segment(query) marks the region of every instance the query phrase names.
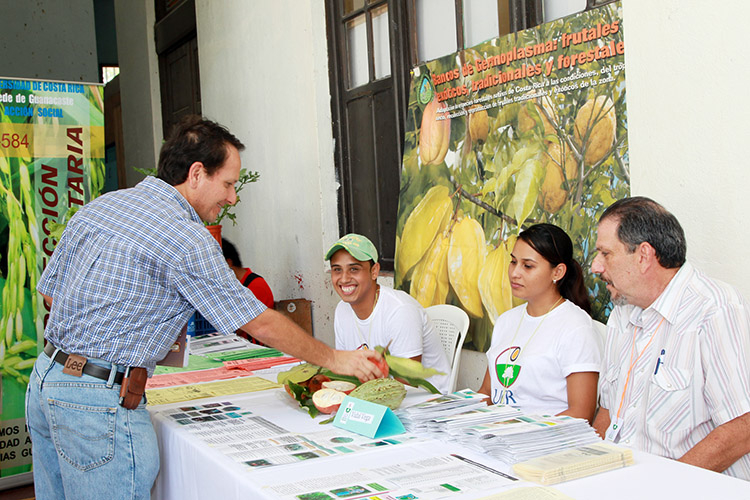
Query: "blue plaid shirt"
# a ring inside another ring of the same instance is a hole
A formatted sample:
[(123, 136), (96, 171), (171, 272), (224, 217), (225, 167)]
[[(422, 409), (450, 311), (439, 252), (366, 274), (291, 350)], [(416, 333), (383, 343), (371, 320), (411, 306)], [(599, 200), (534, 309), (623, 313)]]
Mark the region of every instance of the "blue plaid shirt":
[(231, 333), (267, 309), (236, 277), (227, 265), (219, 245), (205, 228), (195, 210), (175, 188), (154, 177), (149, 177), (133, 188), (105, 194), (82, 207), (69, 222), (38, 284), (38, 291), (53, 298), (52, 308), (45, 332), (46, 338), (63, 351), (105, 360), (119, 365), (145, 367), (152, 372), (156, 362), (164, 357), (196, 308), (220, 332)]

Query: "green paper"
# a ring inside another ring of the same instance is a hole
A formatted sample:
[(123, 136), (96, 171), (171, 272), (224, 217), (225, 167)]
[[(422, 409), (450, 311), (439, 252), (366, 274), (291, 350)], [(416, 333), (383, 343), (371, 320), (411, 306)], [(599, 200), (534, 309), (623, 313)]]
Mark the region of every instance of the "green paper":
[(202, 370), (222, 367), (223, 363), (220, 361), (209, 359), (202, 356), (194, 355), (190, 355), (188, 365), (185, 367), (178, 367), (158, 366), (155, 368), (154, 375), (177, 373), (182, 372)]
[(279, 357), (285, 355), (282, 352), (272, 348), (256, 348), (252, 349), (240, 350), (224, 352), (207, 353), (205, 357), (219, 361), (266, 358)]

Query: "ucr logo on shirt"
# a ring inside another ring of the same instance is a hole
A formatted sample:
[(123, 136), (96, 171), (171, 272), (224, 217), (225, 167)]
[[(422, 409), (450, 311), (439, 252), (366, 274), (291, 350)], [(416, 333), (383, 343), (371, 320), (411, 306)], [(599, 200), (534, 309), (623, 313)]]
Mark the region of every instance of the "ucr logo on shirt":
[[(520, 347), (514, 346), (506, 349), (498, 355), (495, 362), (497, 378), (501, 385), (507, 388), (513, 385), (517, 378), (522, 367), (514, 363), (518, 358), (520, 354)], [(502, 359), (507, 352), (508, 354), (508, 362), (506, 363), (501, 362), (501, 357)]]

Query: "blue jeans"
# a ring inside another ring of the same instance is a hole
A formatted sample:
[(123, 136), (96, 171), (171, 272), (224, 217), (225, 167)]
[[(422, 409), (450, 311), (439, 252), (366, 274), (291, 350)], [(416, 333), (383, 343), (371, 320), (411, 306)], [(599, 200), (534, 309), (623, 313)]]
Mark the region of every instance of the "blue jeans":
[[(32, 442), (35, 493), (38, 500), (80, 499), (93, 500), (148, 499), (159, 468), (159, 454), (156, 438), (144, 399), (137, 409), (128, 410), (118, 405), (120, 385), (113, 382), (116, 366), (108, 382), (85, 374), (79, 377), (62, 373), (63, 367), (42, 352), (37, 360), (31, 374), (26, 396), (26, 418)], [(109, 363), (99, 360), (87, 361), (110, 369)]]

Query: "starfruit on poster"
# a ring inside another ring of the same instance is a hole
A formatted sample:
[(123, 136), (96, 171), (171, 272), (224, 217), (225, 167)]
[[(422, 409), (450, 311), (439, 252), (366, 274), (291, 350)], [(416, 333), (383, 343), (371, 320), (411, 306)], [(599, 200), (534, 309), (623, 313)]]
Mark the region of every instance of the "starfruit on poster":
[(462, 307), (472, 319), (466, 346), (483, 352), (489, 348), (495, 318), (518, 303), (512, 296), (507, 270), (516, 235), (531, 224), (546, 222), (561, 226), (573, 240), (576, 260), (582, 265), (595, 319), (605, 320), (611, 307), (606, 289), (589, 271), (595, 252), (597, 220), (608, 205), (630, 194), (625, 88), (624, 29), (619, 2), (486, 42), (413, 68), (407, 120), (399, 199), (395, 285), (411, 294), (424, 306), (447, 303)]
[(30, 471), (31, 447), (25, 425), (24, 398), (31, 368), (38, 354), (42, 350), (45, 318), (49, 311), (35, 287), (56, 243), (55, 225), (65, 220), (65, 216), (101, 193), (104, 183), (104, 152), (103, 87), (97, 84), (18, 79), (0, 76), (0, 291), (0, 373), (2, 394), (0, 398), (0, 478)]

